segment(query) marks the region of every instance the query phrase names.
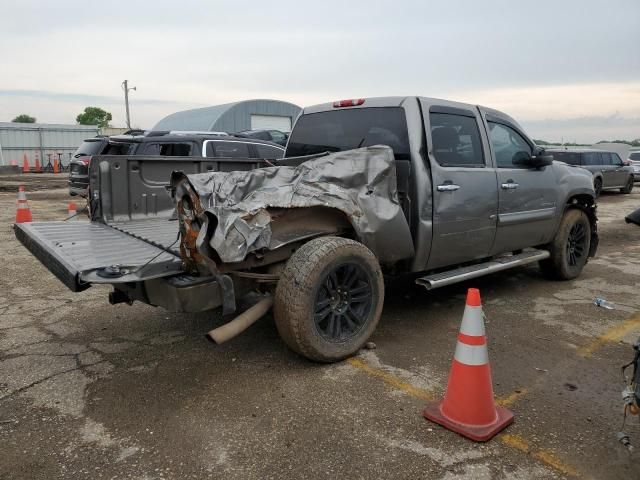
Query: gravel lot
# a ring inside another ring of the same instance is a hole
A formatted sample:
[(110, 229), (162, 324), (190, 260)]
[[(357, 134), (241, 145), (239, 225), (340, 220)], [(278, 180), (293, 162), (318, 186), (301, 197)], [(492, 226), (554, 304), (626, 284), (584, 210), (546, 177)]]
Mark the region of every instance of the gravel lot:
[[(335, 365), (315, 365), (291, 353), (279, 339), (272, 318), (265, 317), (238, 338), (220, 347), (209, 343), (202, 334), (224, 321), (214, 314), (175, 314), (141, 304), (109, 306), (107, 288), (95, 287), (76, 295), (69, 291), (15, 240), (12, 228), (18, 184), (24, 183), (35, 220), (64, 219), (69, 199), (64, 175), (26, 175), (0, 178), (0, 237), (4, 262), (0, 284), (0, 479), (108, 478), (281, 478), (483, 478), (596, 478), (601, 479), (640, 478), (640, 455), (629, 455), (614, 439), (622, 420), (620, 366), (632, 359), (631, 343), (640, 335), (640, 228), (625, 224), (622, 217), (640, 206), (640, 194), (604, 194), (599, 203), (601, 245), (598, 256), (589, 263), (580, 279), (570, 282), (550, 282), (541, 277), (536, 267), (526, 267), (428, 293), (403, 281), (390, 284), (381, 324), (372, 339), (378, 347)], [(496, 396), (515, 413), (515, 423), (487, 444), (476, 444), (426, 421), (420, 413), (426, 402), (443, 394), (464, 305), (464, 293), (470, 285), (482, 289)], [(625, 429), (640, 450), (640, 421), (631, 417)], [(617, 304), (615, 310), (600, 309), (591, 303), (597, 295)]]

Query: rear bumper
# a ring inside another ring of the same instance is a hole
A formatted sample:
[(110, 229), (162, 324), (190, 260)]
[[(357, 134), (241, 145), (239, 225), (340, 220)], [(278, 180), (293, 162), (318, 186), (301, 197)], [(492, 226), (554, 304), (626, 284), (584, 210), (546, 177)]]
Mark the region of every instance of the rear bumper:
[(89, 181), (88, 175), (86, 176), (72, 176), (70, 175), (68, 183), (69, 187), (69, 193), (72, 195), (77, 195), (85, 197), (87, 196)]
[(219, 283), (214, 277), (194, 277), (187, 275), (175, 275), (170, 277), (154, 279), (134, 284), (121, 284), (113, 285), (115, 290), (122, 292), (131, 300), (136, 300), (150, 305), (162, 307), (169, 311), (193, 313), (214, 309), (223, 304), (223, 294)]

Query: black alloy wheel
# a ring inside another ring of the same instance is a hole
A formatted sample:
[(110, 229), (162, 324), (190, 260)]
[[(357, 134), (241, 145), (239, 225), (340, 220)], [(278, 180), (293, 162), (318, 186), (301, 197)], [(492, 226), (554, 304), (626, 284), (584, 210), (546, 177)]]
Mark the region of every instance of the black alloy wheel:
[(357, 334), (365, 323), (370, 314), (372, 306), (372, 287), (370, 278), (362, 267), (356, 263), (346, 263), (337, 266), (328, 271), (316, 294), (314, 313), (314, 323), (320, 335), (327, 340), (335, 342), (341, 342)]
[(585, 226), (581, 223), (575, 223), (570, 230), (566, 247), (567, 249), (567, 259), (570, 266), (576, 266), (585, 254), (586, 248), (586, 242), (587, 236)]

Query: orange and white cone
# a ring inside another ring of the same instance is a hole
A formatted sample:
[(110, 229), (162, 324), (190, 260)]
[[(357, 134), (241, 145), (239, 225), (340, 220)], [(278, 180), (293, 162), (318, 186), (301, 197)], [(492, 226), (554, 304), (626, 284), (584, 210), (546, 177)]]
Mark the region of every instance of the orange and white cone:
[(77, 210), (75, 202), (70, 202), (68, 205), (68, 216), (69, 218), (74, 217), (77, 215)]
[(23, 186), (19, 186), (17, 206), (16, 214), (15, 223), (24, 223), (32, 221), (32, 216), (27, 200), (25, 191)]
[(482, 309), (479, 290), (469, 289), (464, 313), (444, 399), (425, 408), (423, 415), (430, 420), (475, 441), (486, 441), (513, 422), (513, 414), (508, 409), (495, 406)]
[(38, 173), (40, 173), (42, 172), (42, 168), (40, 162), (39, 156), (37, 152), (35, 154), (35, 162), (34, 171)]
[(30, 166), (29, 161), (26, 154), (24, 154), (23, 159), (23, 165), (22, 169), (23, 173), (29, 173), (30, 171)]

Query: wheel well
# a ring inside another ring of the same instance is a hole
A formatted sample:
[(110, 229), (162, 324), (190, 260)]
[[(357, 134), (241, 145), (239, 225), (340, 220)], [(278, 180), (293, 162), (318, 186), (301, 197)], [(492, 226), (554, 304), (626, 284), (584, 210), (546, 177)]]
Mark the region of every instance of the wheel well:
[(588, 216), (594, 224), (596, 220), (596, 205), (595, 198), (589, 194), (578, 194), (569, 198), (566, 205), (566, 210), (572, 208), (576, 208), (584, 211)]

